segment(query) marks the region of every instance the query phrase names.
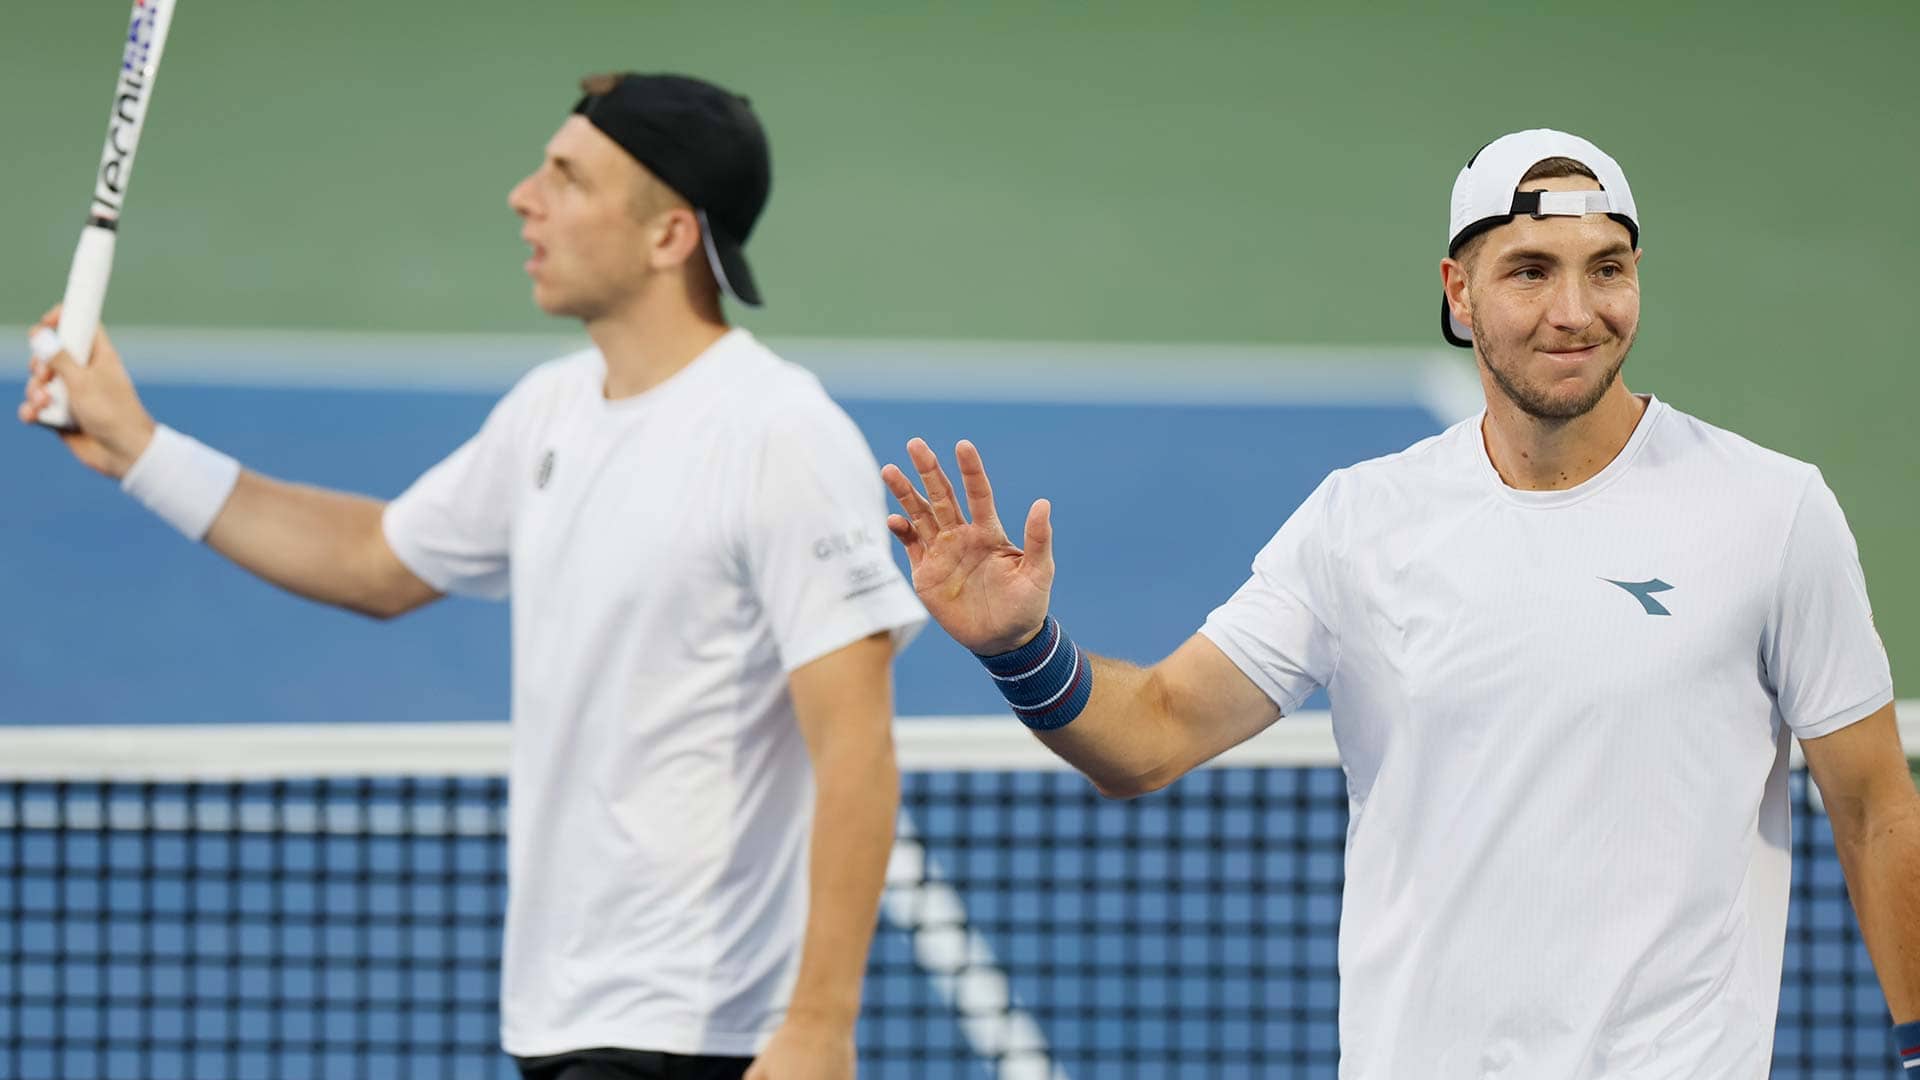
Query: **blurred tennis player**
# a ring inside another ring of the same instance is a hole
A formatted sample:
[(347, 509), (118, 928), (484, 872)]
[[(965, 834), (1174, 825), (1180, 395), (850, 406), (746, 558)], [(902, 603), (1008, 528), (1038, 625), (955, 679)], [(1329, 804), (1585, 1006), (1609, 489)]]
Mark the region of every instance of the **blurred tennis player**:
[(63, 436), (78, 457), (241, 566), (295, 593), (384, 619), (453, 592), (512, 600), (514, 665), (509, 897), (502, 991), (502, 1044), (539, 1080), (645, 1077), (846, 1080), (854, 1075), (853, 1024), (893, 830), (898, 788), (890, 735), (892, 654), (926, 618), (888, 554), (875, 461), (856, 428), (813, 379), (725, 321), (721, 295), (755, 306), (761, 297), (741, 250), (770, 190), (767, 142), (745, 100), (693, 78), (631, 75), (597, 78), (508, 201), (523, 222), (535, 302), (548, 313), (582, 320), (595, 347), (534, 369), (495, 408), (479, 432), (390, 504), (270, 480), (151, 420), (104, 337), (85, 369), (63, 356), (36, 368), (20, 413), (29, 421), (44, 404), (49, 373), (66, 378), (80, 432)]
[(1789, 886), (1788, 748), (1796, 735), (1828, 805), (1857, 914), (1910, 1059), (1920, 1049), (1920, 806), (1898, 741), (1888, 660), (1874, 629), (1856, 549), (1839, 507), (1817, 471), (1629, 390), (1619, 376), (1640, 316), (1639, 214), (1620, 166), (1586, 140), (1541, 129), (1508, 135), (1481, 150), (1456, 179), (1443, 281), (1447, 340), (1476, 350), (1485, 412), (1402, 452), (1331, 473), (1258, 554), (1251, 577), (1174, 655), (1145, 670), (1085, 653), (1047, 611), (1054, 566), (1049, 504), (1037, 502), (1026, 519), (1024, 551), (1005, 537), (978, 450), (963, 441), (956, 450), (966, 507), (924, 441), (908, 444), (925, 496), (894, 466), (883, 477), (907, 514), (890, 520), (933, 618), (982, 659), (1023, 721), (1110, 796), (1155, 790), (1298, 708), (1316, 687), (1328, 690), (1352, 806), (1340, 943), (1342, 1076), (1356, 1080), (1440, 1078), (1763, 1077), (1769, 1070)]

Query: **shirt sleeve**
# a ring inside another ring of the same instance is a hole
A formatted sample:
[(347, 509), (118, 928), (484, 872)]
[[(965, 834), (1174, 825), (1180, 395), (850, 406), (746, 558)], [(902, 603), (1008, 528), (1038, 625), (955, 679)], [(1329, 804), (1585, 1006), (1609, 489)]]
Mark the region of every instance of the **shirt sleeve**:
[(896, 650), (904, 648), (925, 624), (927, 614), (893, 560), (878, 464), (854, 423), (831, 402), (790, 409), (773, 422), (760, 449), (745, 515), (744, 555), (753, 588), (769, 619), (784, 670), (789, 671), (877, 632), (891, 631)]
[(1874, 623), (1856, 545), (1837, 500), (1817, 472), (1808, 480), (1784, 546), (1774, 600), (1763, 643), (1763, 657), (1779, 712), (1796, 735), (1804, 739), (1828, 734), (1869, 715), (1894, 699), (1889, 660)]
[(382, 519), (387, 542), (401, 562), (424, 582), (440, 592), (497, 600), (508, 597), (510, 584), (509, 556), (512, 514), (519, 482), (531, 480), (519, 466), (521, 455), (515, 433), (519, 388), (496, 405), (478, 433), (417, 479), (402, 495), (388, 504)]
[(1295, 511), (1254, 559), (1252, 576), (1227, 601), (1211, 613), (1199, 632), (1210, 640), (1285, 713), (1293, 713), (1310, 694), (1332, 682), (1339, 654), (1335, 596), (1327, 551), (1327, 515), (1336, 475), (1328, 477)]

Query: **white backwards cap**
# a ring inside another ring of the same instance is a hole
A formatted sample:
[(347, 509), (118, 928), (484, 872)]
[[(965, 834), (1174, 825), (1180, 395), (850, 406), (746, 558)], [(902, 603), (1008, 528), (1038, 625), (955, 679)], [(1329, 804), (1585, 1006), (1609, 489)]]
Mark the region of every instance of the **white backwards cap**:
[[(1583, 138), (1551, 129), (1531, 129), (1505, 135), (1485, 146), (1461, 169), (1452, 189), (1448, 254), (1455, 257), (1467, 241), (1524, 213), (1536, 218), (1604, 213), (1625, 225), (1637, 250), (1640, 230), (1631, 189), (1617, 161)], [(1555, 192), (1550, 191), (1516, 192), (1522, 178), (1538, 161), (1561, 156), (1578, 162), (1591, 170), (1604, 190)], [(1443, 295), (1441, 318), (1443, 337), (1456, 346), (1471, 347), (1471, 329), (1455, 321)]]

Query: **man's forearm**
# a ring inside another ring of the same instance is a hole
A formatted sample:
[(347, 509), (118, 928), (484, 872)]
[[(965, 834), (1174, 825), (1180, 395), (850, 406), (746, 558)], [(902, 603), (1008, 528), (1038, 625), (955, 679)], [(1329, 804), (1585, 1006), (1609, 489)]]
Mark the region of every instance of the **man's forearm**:
[(398, 614), (436, 595), (404, 569), (387, 548), (380, 528), (384, 504), (374, 499), (276, 480), (244, 470), (205, 538), (207, 545), (263, 580), (304, 597), (382, 618)]
[(1920, 1021), (1920, 795), (1910, 789), (1875, 816), (1830, 806), (1839, 855), (1846, 872), (1852, 903), (1895, 1023)]
[(1149, 669), (1091, 655), (1093, 688), (1085, 710), (1065, 726), (1036, 732), (1051, 749), (1090, 778), (1102, 793), (1111, 797), (1132, 797), (1160, 789), (1209, 759), (1255, 735), (1279, 716), (1278, 709), (1215, 644), (1202, 635), (1194, 635), (1170, 656)]
[(815, 762), (816, 797), (810, 856), (809, 914), (799, 975), (789, 1009), (789, 1017), (850, 1026), (858, 1016), (862, 981), (892, 846), (899, 803), (899, 776), (890, 740), (861, 740), (831, 749)]
[(1150, 669), (1088, 653), (1087, 658), (1092, 664), (1093, 692), (1083, 713), (1061, 729), (1035, 732), (1048, 747), (1091, 780), (1101, 793), (1115, 797), (1130, 797), (1163, 787), (1186, 770), (1180, 753), (1181, 741), (1172, 730), (1170, 709), (1164, 688)]

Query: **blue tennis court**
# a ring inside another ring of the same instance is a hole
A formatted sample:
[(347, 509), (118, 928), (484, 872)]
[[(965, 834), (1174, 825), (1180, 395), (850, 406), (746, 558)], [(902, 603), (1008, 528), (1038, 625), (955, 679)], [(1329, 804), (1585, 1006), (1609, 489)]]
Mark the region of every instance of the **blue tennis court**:
[[(454, 600), (386, 625), (288, 598), (185, 542), (66, 456), (46, 434), (8, 425), (0, 450), (14, 466), (0, 476), (0, 493), (14, 522), (0, 537), (10, 608), (33, 613), (0, 663), (6, 723), (461, 721), (505, 719), (509, 703), (506, 607)], [(1057, 607), (1106, 652), (1139, 660), (1156, 659), (1184, 639), (1241, 582), (1259, 546), (1329, 469), (1399, 448), (1437, 429), (1434, 419), (1418, 405), (1350, 406), (952, 403), (853, 399), (846, 404), (882, 460), (903, 459), (906, 439), (921, 434), (946, 454), (962, 435), (982, 446), (1009, 518), (1041, 495), (1055, 501), (1060, 572)], [(270, 475), (389, 497), (475, 431), (496, 396), (475, 392), (157, 386), (145, 392), (154, 414)], [(956, 645), (931, 633), (904, 655), (898, 671), (898, 708), (909, 715), (999, 711), (998, 699)]]

